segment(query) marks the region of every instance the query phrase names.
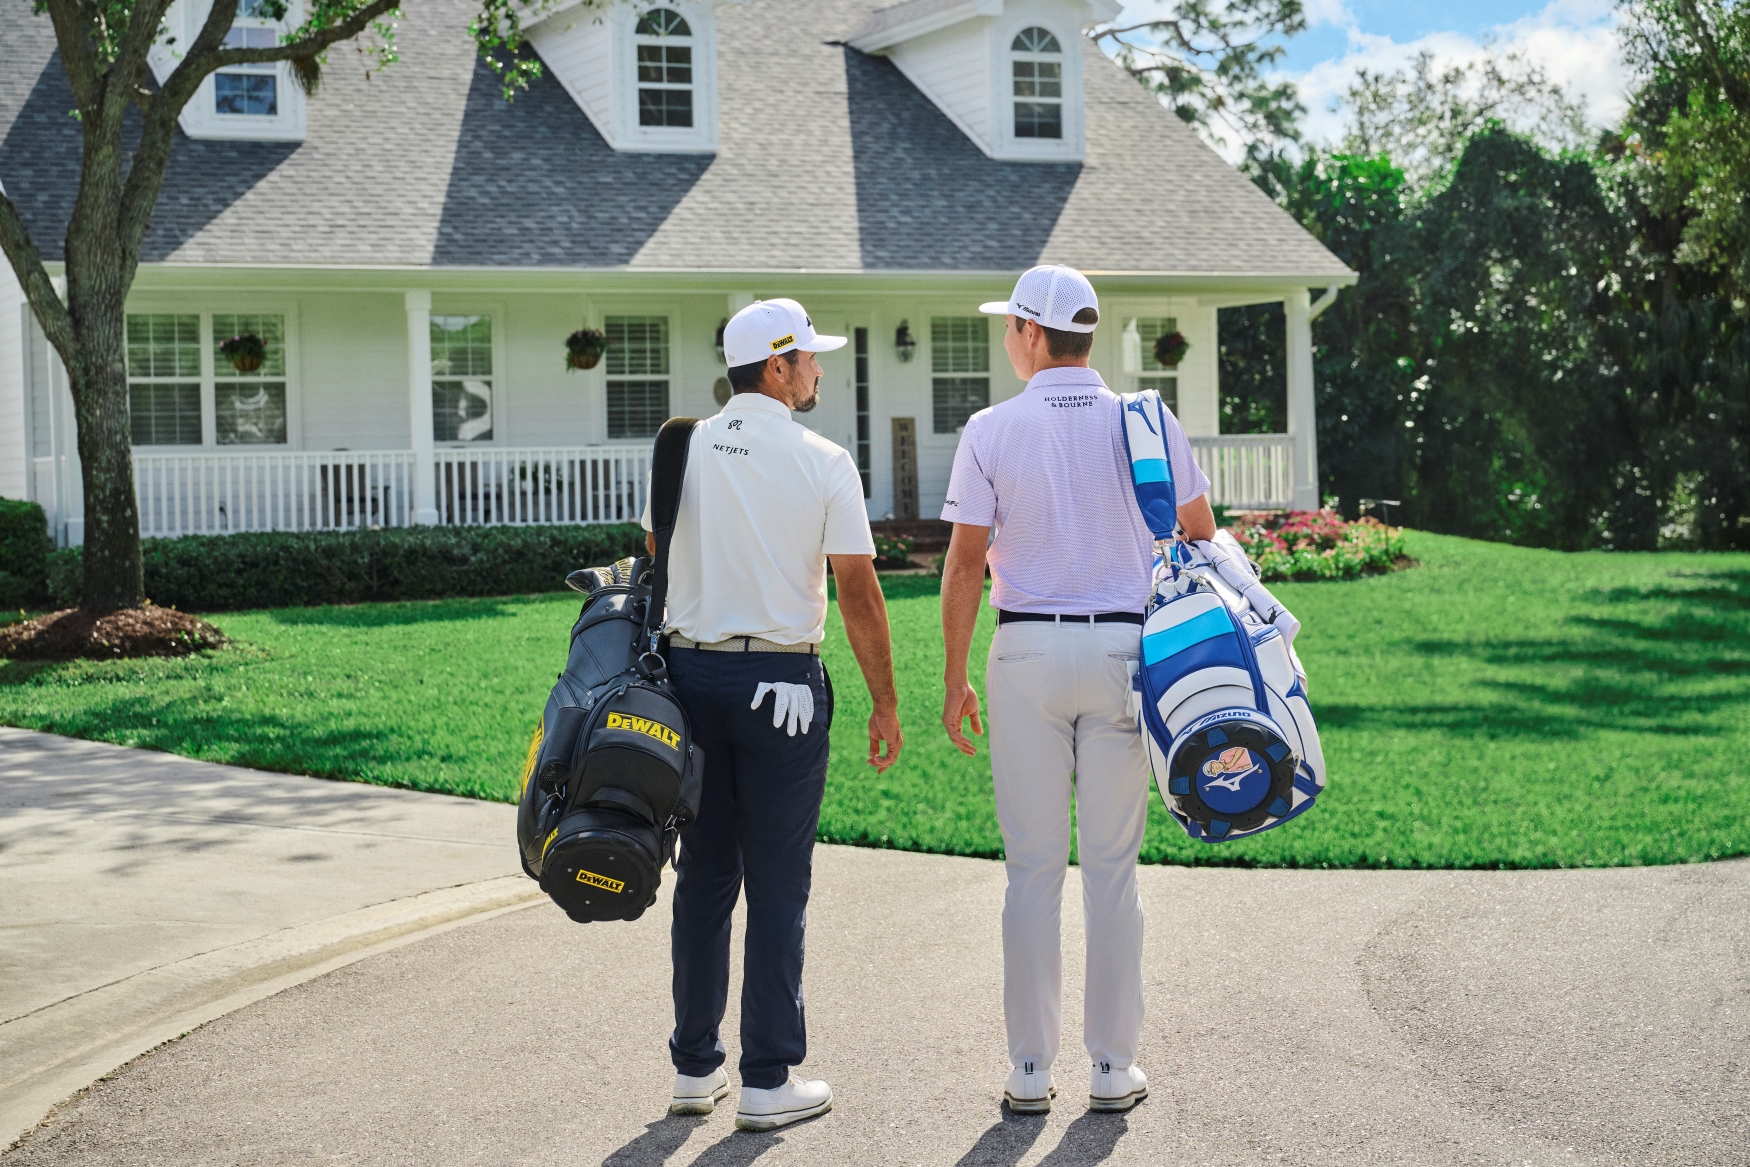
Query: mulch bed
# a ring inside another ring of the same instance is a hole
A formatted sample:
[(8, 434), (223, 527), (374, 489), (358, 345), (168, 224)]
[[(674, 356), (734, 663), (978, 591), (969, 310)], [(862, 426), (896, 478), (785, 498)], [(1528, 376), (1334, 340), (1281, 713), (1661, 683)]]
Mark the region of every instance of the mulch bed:
[(149, 606), (138, 609), (126, 609), (98, 617), (70, 608), (0, 630), (0, 657), (24, 660), (116, 659), (155, 656), (183, 656), (229, 644), (228, 639), (214, 626), (194, 616), (174, 609)]

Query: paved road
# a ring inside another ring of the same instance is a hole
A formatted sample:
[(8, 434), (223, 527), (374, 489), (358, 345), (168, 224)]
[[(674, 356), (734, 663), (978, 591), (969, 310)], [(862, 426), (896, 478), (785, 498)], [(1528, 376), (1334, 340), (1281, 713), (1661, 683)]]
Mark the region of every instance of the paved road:
[[(1144, 870), (1149, 1012), (1141, 1061), (1154, 1082), (1154, 1097), (1126, 1117), (1085, 1114), (1078, 1008), (1067, 1009), (1061, 1105), (1046, 1119), (1004, 1116), (998, 927), (1002, 866), (982, 861), (827, 847), (818, 850), (807, 981), (812, 1051), (806, 1069), (835, 1083), (839, 1107), (817, 1121), (766, 1136), (734, 1133), (728, 1111), (703, 1119), (666, 1119), (667, 915), (661, 906), (635, 924), (577, 926), (543, 903), (379, 954), (236, 1011), (101, 1081), (2, 1159), (4, 1167), (149, 1164), (577, 1164), (721, 1167), (845, 1164), (1043, 1165), (1464, 1164), (1746, 1164), (1750, 1144), (1750, 864), (1549, 873), (1455, 873)], [(1065, 946), (1080, 951), (1079, 894), (1071, 873)]]
[(513, 856), (514, 810), (509, 806), (206, 764), (162, 754), (0, 727), (0, 1147), (42, 1117), (54, 1103), (155, 1045), (251, 1000), (407, 937), (529, 901), (532, 889)]

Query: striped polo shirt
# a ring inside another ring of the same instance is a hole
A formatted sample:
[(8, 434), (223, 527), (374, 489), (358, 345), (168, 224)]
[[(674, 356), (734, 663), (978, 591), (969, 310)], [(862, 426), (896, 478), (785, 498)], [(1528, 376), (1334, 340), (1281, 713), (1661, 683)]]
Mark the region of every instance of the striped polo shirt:
[[(971, 416), (959, 444), (941, 519), (995, 529), (988, 557), (993, 579), (991, 603), (1002, 610), (1055, 614), (1143, 611), (1151, 585), (1152, 537), (1138, 509), (1123, 438), (1120, 401), (1092, 368), (1058, 367), (1037, 372), (1020, 395)], [(1209, 480), (1197, 466), (1182, 427), (1170, 411), (1166, 413), (1167, 445), (1180, 506), (1209, 490)]]

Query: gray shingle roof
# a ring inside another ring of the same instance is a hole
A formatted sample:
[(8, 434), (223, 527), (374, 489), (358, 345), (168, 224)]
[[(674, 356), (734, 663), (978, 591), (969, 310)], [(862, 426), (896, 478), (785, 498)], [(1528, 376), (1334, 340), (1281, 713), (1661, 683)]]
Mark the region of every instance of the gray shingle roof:
[[(988, 158), (888, 62), (842, 45), (881, 5), (875, 0), (756, 0), (719, 9), (721, 149), (715, 156), (615, 153), (551, 77), (507, 105), (465, 33), (474, 0), (430, 0), (409, 10), (399, 29), (401, 61), (367, 81), (349, 53), (334, 52), (302, 144), (178, 140), (144, 253), (148, 262), (764, 270), (779, 268), (1009, 272), (1046, 259), (1095, 270), (1342, 276), (1343, 265), (1092, 46), (1086, 45), (1087, 159), (1079, 164), (1002, 163)], [(0, 176), (46, 256), (57, 258), (78, 175), (80, 138), (47, 18), (19, 15), (0, 24)]]

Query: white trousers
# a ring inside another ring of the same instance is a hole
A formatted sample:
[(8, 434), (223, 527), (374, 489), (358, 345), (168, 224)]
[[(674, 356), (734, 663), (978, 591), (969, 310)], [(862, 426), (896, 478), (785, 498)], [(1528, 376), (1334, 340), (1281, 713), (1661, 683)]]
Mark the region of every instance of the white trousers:
[(1063, 624), (1020, 622), (999, 626), (992, 642), (986, 678), (995, 801), (1006, 851), (1007, 887), (1003, 914), (1004, 1004), (1011, 1065), (1035, 1064), (1037, 1073), (1055, 1062), (1061, 1042), (1062, 997), (1061, 902), (1070, 844), (1070, 800), (1074, 791), (1086, 934), (1084, 1037), (1090, 1060), (1122, 1068), (1133, 1065), (1144, 1012), (1141, 965), (1143, 917), (1135, 868), (1146, 822), (1149, 761), (1135, 719), (1126, 715), (1130, 676), (1140, 650), (1140, 626), (1125, 624)]

